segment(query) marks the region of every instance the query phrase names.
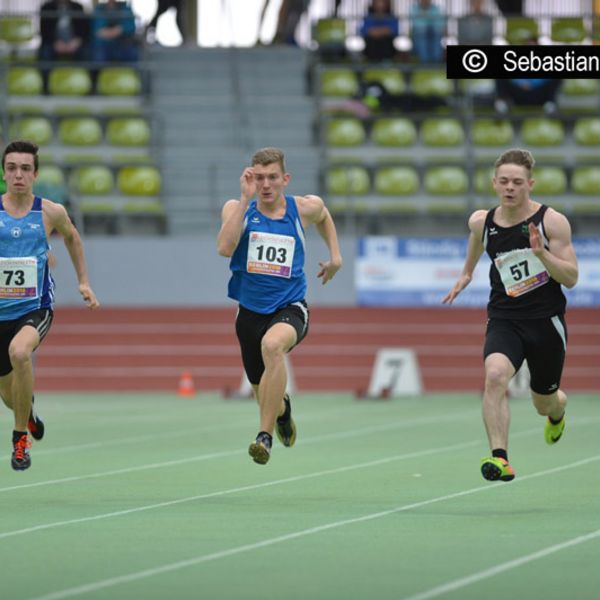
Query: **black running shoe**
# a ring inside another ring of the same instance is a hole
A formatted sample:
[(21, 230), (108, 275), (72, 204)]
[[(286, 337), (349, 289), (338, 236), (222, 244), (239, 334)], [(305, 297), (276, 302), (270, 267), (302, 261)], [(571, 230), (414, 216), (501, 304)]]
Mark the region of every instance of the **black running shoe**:
[(277, 418), (276, 425), (276, 433), (278, 438), (285, 447), (292, 447), (296, 440), (296, 427), (291, 415), (291, 406), (289, 394), (285, 394), (283, 399), (286, 407), (283, 415)]
[(21, 471), (28, 469), (31, 465), (31, 459), (29, 453), (29, 448), (31, 444), (26, 433), (25, 432), (17, 441), (13, 442), (13, 451), (11, 459), (11, 465), (14, 470)]
[(37, 441), (41, 440), (44, 436), (45, 430), (44, 422), (35, 412), (32, 404), (31, 412), (29, 418), (27, 427), (33, 438)]
[(248, 450), (249, 454), (257, 464), (265, 464), (269, 461), (272, 443), (271, 438), (266, 432), (260, 432), (257, 436), (255, 441), (251, 443)]

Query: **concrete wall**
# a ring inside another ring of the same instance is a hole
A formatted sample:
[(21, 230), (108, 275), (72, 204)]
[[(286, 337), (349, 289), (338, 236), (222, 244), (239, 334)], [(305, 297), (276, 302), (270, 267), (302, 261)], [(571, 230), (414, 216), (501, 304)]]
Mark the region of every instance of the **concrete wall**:
[[(91, 237), (84, 240), (88, 269), (92, 286), (102, 304), (106, 306), (217, 306), (232, 303), (227, 297), (227, 284), (229, 277), (228, 259), (219, 256), (216, 251), (216, 241), (213, 237), (143, 238)], [(307, 237), (307, 257), (305, 267), (308, 280), (308, 304), (353, 306), (355, 302), (354, 277), (354, 262), (356, 251), (355, 238), (342, 238), (340, 242), (345, 265), (333, 281), (323, 286), (316, 277), (319, 270), (318, 263), (328, 257), (326, 246), (314, 231)], [(52, 248), (57, 260), (53, 273), (57, 286), (57, 306), (81, 305), (75, 273), (61, 238), (53, 238)]]

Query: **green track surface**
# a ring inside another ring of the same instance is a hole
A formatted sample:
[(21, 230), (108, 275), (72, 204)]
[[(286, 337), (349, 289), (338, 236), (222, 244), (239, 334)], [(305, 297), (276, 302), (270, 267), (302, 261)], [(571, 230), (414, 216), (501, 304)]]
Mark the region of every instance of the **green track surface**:
[(46, 438), (32, 446), (32, 468), (20, 474), (10, 469), (11, 413), (3, 411), (0, 434), (6, 441), (0, 464), (0, 598), (14, 600), (35, 598), (138, 599), (291, 599), (390, 600), (440, 598), (451, 600), (588, 600), (600, 598), (600, 396), (571, 396), (564, 439), (551, 448), (543, 442), (543, 423), (528, 400), (512, 400), (510, 460), (518, 475), (512, 483), (487, 483), (479, 473), (480, 458), (489, 454), (481, 418), (480, 401), (475, 395), (435, 395), (386, 401), (358, 401), (344, 395), (299, 395), (292, 400), (299, 440), (291, 450), (276, 441), (269, 465), (255, 465), (246, 452), (258, 429), (257, 407), (252, 401), (226, 400), (205, 394), (186, 400), (173, 395), (36, 395), (36, 405), (47, 426)]

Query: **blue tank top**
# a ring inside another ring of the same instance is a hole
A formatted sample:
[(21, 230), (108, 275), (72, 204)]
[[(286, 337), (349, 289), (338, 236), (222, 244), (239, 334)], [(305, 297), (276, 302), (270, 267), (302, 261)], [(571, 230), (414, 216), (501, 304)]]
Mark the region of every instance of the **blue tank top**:
[(232, 274), (228, 288), (228, 296), (237, 301), (246, 309), (263, 314), (270, 314), (285, 306), (304, 299), (307, 286), (304, 270), (305, 254), (305, 235), (294, 197), (285, 195), (287, 205), (284, 217), (280, 219), (271, 219), (258, 211), (256, 200), (252, 200), (245, 215), (244, 226), (241, 238), (230, 262)]
[(42, 308), (52, 308), (54, 300), (54, 282), (50, 274), (47, 261), (49, 247), (42, 217), (42, 198), (35, 196), (31, 211), (23, 217), (15, 218), (6, 212), (0, 195), (0, 321), (17, 319), (30, 312)]

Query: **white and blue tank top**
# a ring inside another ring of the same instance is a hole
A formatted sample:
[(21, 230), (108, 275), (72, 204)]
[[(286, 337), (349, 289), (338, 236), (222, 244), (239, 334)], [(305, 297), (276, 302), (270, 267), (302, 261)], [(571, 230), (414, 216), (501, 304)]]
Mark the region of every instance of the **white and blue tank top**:
[(32, 311), (43, 308), (52, 309), (54, 298), (54, 282), (50, 274), (48, 264), (48, 254), (49, 246), (42, 217), (42, 198), (35, 196), (32, 207), (28, 214), (19, 218), (12, 217), (5, 209), (2, 196), (0, 194), (0, 321), (15, 320)]
[(256, 199), (251, 201), (245, 214), (244, 227), (240, 240), (230, 262), (232, 274), (228, 288), (228, 295), (246, 309), (263, 314), (270, 314), (292, 303), (304, 300), (307, 287), (304, 270), (305, 254), (305, 234), (294, 197), (286, 195), (286, 212), (282, 219), (271, 219), (258, 211)]

